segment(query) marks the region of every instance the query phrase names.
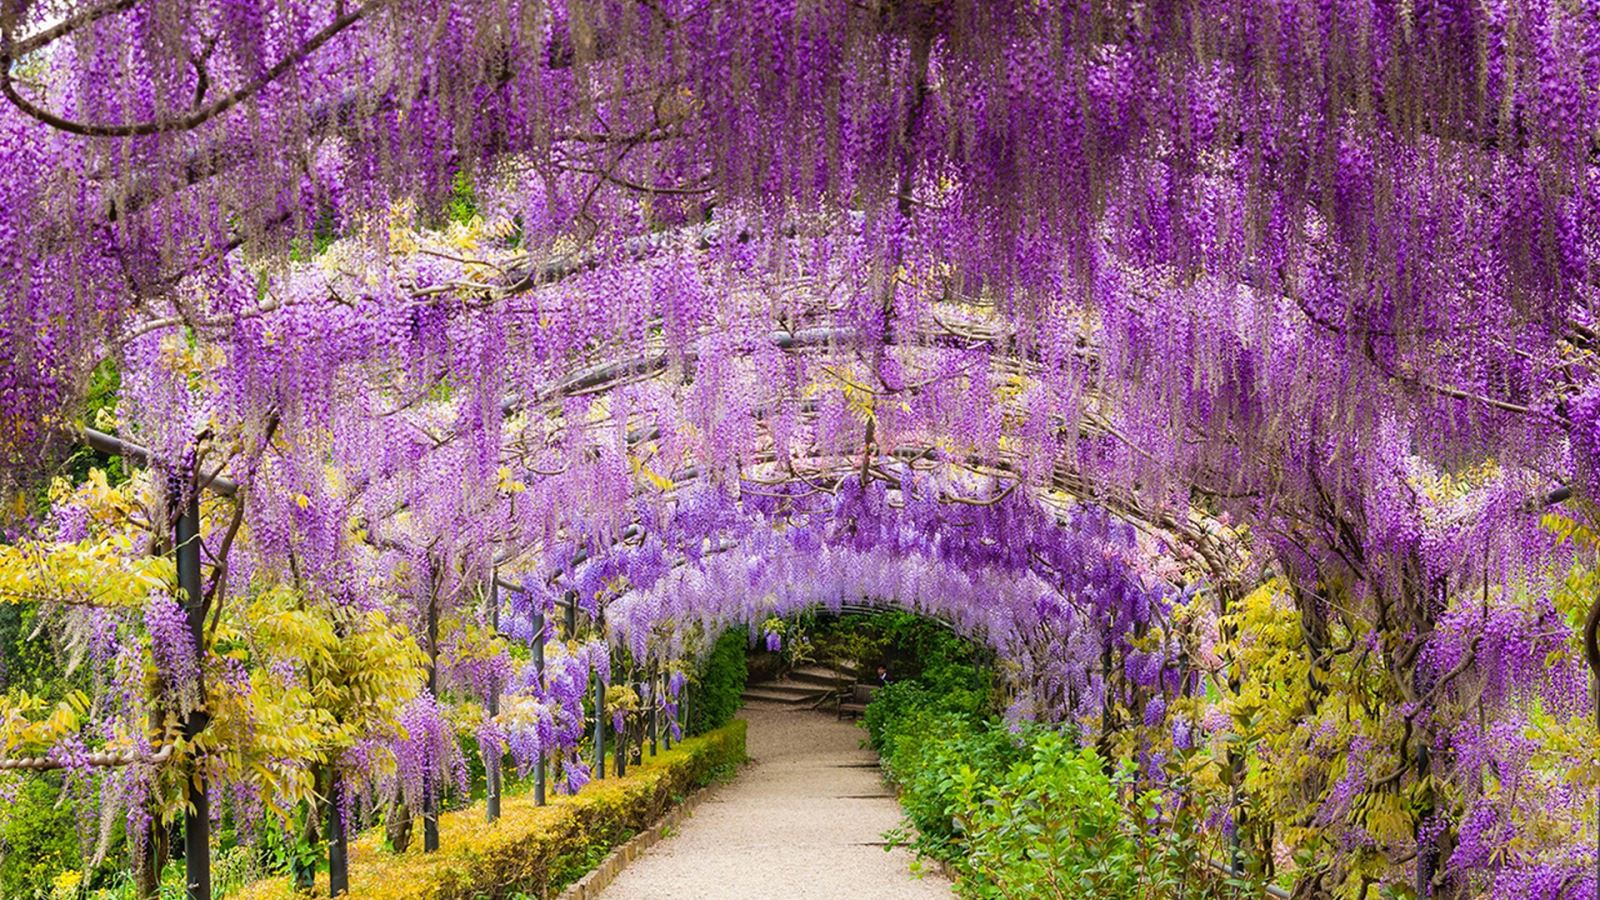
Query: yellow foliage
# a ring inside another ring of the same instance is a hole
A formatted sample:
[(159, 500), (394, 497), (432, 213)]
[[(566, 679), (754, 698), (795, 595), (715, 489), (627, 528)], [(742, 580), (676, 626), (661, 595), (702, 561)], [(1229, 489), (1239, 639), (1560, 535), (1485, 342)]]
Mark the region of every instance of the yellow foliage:
[(43, 752), (63, 738), (78, 731), (90, 710), (90, 700), (81, 690), (74, 690), (52, 706), (43, 700), (25, 692), (11, 692), (0, 696), (0, 747), (6, 756), (20, 756)]
[(286, 689), (258, 684), (256, 693), (288, 690), (301, 692), (316, 732), (317, 742), (328, 751), (341, 750), (366, 736), (391, 730), (401, 708), (417, 695), (425, 678), (426, 657), (404, 626), (377, 609), (364, 611), (304, 604), (289, 587), (282, 586), (263, 592), (252, 601), (247, 614), (250, 642), (263, 660), (274, 658), (294, 660), (305, 667), (304, 685)]
[(527, 485), (523, 482), (513, 478), (510, 466), (501, 466), (498, 470), (498, 478), (497, 489), (503, 493), (524, 493), (527, 489)]
[(408, 201), (401, 201), (391, 205), (388, 224), (388, 245), (391, 252), (403, 257), (416, 253), (420, 248), (419, 236), (411, 224), (415, 214), (415, 204)]
[(79, 896), (79, 890), (83, 880), (81, 871), (74, 869), (67, 869), (56, 875), (51, 883), (51, 891), (49, 895), (52, 899), (59, 898), (63, 900)]
[(480, 237), (485, 233), (484, 220), (478, 215), (474, 215), (465, 222), (452, 221), (446, 225), (443, 241), (453, 250), (464, 252), (472, 252), (478, 249)]
[[(1358, 739), (1378, 748), (1391, 745), (1398, 736), (1398, 717), (1384, 717), (1381, 664), (1369, 654), (1336, 654), (1314, 661), (1305, 641), (1300, 615), (1279, 580), (1271, 580), (1240, 599), (1224, 618), (1222, 632), (1234, 637), (1218, 644), (1217, 655), (1228, 663), (1227, 677), (1218, 683), (1240, 749), (1247, 748), (1242, 789), (1260, 815), (1272, 821), (1301, 823), (1276, 835), (1288, 849), (1317, 853), (1325, 836), (1321, 826), (1305, 826), (1324, 811), (1329, 792), (1346, 775), (1352, 762), (1348, 750)], [(1418, 800), (1392, 790), (1365, 790), (1356, 796), (1345, 821), (1384, 843), (1403, 844), (1414, 832)], [(1350, 624), (1341, 619), (1331, 624), (1333, 642), (1353, 646), (1365, 639), (1366, 633), (1349, 634)], [(1357, 698), (1349, 703), (1319, 702), (1315, 684), (1332, 696)]]
[[(404, 627), (377, 610), (365, 611), (308, 601), (287, 584), (260, 588), (242, 604), (230, 604), (210, 650), (208, 669), (219, 669), (227, 659), (249, 671), (248, 679), (210, 678), (206, 703), (212, 722), (193, 741), (179, 740), (179, 758), (203, 751), (218, 777), (256, 783), (267, 809), (287, 821), (300, 805), (316, 798), (314, 771), (362, 738), (397, 733), (399, 711), (419, 693), (425, 678), (425, 656)], [(163, 816), (174, 817), (181, 813), (183, 793), (179, 774), (182, 766), (163, 769)], [(380, 770), (393, 762), (381, 757), (373, 761)], [(296, 674), (284, 678), (286, 668)]]
[(642, 702), (640, 696), (633, 688), (626, 685), (610, 685), (606, 688), (605, 701), (606, 711), (614, 716), (618, 711), (627, 714), (637, 712), (642, 708)]
[(145, 476), (116, 487), (109, 486), (105, 472), (95, 468), (84, 483), (74, 486), (59, 478), (51, 486), (50, 497), (53, 504), (75, 504), (85, 511), (89, 534), (78, 541), (33, 539), (0, 546), (0, 602), (42, 602), (136, 608), (145, 604), (153, 593), (175, 587), (175, 569), (171, 558), (148, 556), (140, 545), (145, 534), (132, 523), (149, 486)]
[[(555, 862), (596, 845), (611, 847), (627, 832), (645, 829), (689, 789), (709, 783), (719, 769), (745, 759), (745, 722), (739, 719), (719, 730), (688, 740), (629, 770), (628, 776), (592, 782), (575, 795), (552, 797), (548, 806), (537, 806), (528, 792), (503, 797), (501, 819), (488, 824), (481, 804), (440, 816), (440, 851), (424, 855), (417, 840), (403, 855), (385, 851), (382, 829), (374, 829), (351, 843), (351, 900), (469, 900), (483, 895), (506, 896), (517, 890), (541, 897), (548, 886)], [(239, 900), (288, 900), (294, 896), (287, 878), (264, 880), (243, 889)], [(319, 889), (326, 896), (326, 878), (322, 876)]]
[(648, 466), (645, 461), (630, 453), (628, 457), (634, 473), (639, 476), (659, 490), (664, 491), (670, 491), (674, 486), (674, 482), (669, 478), (658, 473)]
[(45, 602), (122, 607), (141, 607), (155, 591), (167, 589), (175, 583), (175, 570), (171, 558), (138, 556), (129, 535), (118, 534), (99, 539), (91, 538), (76, 542), (31, 541), (0, 547), (0, 602)]
[(802, 389), (801, 396), (806, 399), (836, 391), (843, 397), (852, 416), (864, 425), (875, 415), (877, 395), (863, 383), (871, 379), (857, 379), (854, 373), (830, 368), (823, 369), (829, 377), (827, 381), (815, 381), (808, 384)]

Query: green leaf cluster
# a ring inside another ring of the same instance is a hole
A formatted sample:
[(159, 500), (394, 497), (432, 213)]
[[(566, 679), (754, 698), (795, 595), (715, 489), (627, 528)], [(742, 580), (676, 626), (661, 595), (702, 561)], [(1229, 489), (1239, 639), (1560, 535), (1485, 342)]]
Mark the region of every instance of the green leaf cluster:
[(1159, 819), (1160, 795), (1158, 791), (1138, 791), (1132, 770), (1122, 769), (1109, 776), (1104, 762), (1093, 749), (1081, 748), (1062, 732), (1039, 730), (1026, 734), (1023, 756), (997, 777), (994, 772), (964, 765), (954, 773), (955, 797), (951, 810), (963, 829), (965, 855), (957, 863), (959, 894), (971, 898), (1011, 898), (1151, 897), (1176, 898), (1215, 896), (1191, 847), (1183, 845), (1183, 832), (1166, 827)]

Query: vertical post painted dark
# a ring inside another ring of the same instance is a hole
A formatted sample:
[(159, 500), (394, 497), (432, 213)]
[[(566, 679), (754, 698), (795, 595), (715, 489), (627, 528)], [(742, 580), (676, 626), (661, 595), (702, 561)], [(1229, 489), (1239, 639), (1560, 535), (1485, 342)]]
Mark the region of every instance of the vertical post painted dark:
[[(594, 774), (596, 778), (605, 779), (606, 763), (605, 749), (606, 743), (604, 730), (606, 723), (606, 685), (602, 683), (596, 671), (595, 686), (594, 733), (593, 737), (595, 760)], [(596, 623), (601, 639), (604, 639), (603, 612), (596, 616)]]
[[(198, 491), (191, 482), (184, 492), (188, 495), (175, 524), (176, 567), (180, 590), (197, 659), (204, 660), (204, 628), (207, 609), (202, 584), (200, 542), (200, 520)], [(184, 844), (187, 897), (191, 900), (211, 900), (209, 797), (206, 785), (197, 762), (190, 771), (188, 785), (188, 807), (185, 814)], [(197, 710), (189, 714), (183, 725), (184, 736), (191, 741), (208, 725), (209, 714)]]
[[(545, 684), (544, 676), (545, 664), (546, 621), (543, 613), (536, 613), (534, 619), (533, 658), (539, 689), (543, 691)], [(536, 758), (534, 790), (536, 805), (546, 805), (546, 761), (545, 752), (542, 746)]]
[(660, 689), (660, 675), (652, 663), (648, 680), (649, 708), (649, 717), (648, 721), (650, 753), (653, 758), (659, 751), (658, 741), (659, 733), (658, 712), (661, 698)]
[(343, 790), (341, 776), (336, 766), (330, 770), (328, 801), (329, 872), (330, 896), (336, 897), (348, 893), (348, 846), (344, 817), (342, 813), (343, 801)]
[[(615, 772), (618, 777), (626, 775), (627, 754), (629, 743), (628, 726), (624, 718), (624, 728), (615, 735), (613, 751)], [(618, 681), (625, 686), (628, 681), (624, 678)], [(613, 655), (613, 667), (616, 662), (615, 655)]]
[[(423, 808), (424, 841), (423, 848), (425, 853), (436, 852), (439, 848), (439, 828), (438, 823), (439, 801), (439, 787), (434, 784), (433, 772), (425, 772), (423, 784), (424, 791)], [(433, 581), (430, 585), (427, 609), (428, 667), (428, 687), (431, 697), (438, 698), (438, 674), (437, 670), (438, 634), (437, 583)]]
[[(1600, 728), (1600, 594), (1597, 594), (1587, 617), (1584, 633), (1585, 652), (1588, 664), (1593, 674), (1592, 687), (1593, 698), (1596, 706), (1596, 724)], [(1597, 833), (1596, 864), (1596, 900), (1600, 900), (1600, 833)], [(1600, 796), (1597, 796), (1596, 821), (1600, 823)]]
[[(493, 823), (501, 816), (501, 770), (503, 758), (492, 761), (486, 760), (486, 820)], [(490, 581), (487, 616), (490, 633), (498, 639), (499, 615), (499, 598), (497, 578), (492, 577)], [(499, 714), (500, 687), (496, 681), (490, 685), (487, 701), (487, 714), (491, 719)]]

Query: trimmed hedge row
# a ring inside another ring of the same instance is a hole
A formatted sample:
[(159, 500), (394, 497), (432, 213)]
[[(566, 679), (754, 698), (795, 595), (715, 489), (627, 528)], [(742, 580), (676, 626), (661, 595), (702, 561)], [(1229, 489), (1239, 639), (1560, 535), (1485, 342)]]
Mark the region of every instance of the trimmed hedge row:
[[(382, 829), (374, 829), (351, 844), (351, 898), (382, 900), (500, 900), (520, 893), (539, 898), (550, 892), (552, 878), (571, 868), (571, 861), (608, 849), (652, 824), (686, 793), (713, 780), (718, 772), (745, 761), (746, 722), (738, 719), (719, 729), (687, 740), (628, 770), (628, 775), (589, 783), (577, 795), (552, 797), (545, 807), (535, 805), (530, 791), (503, 797), (500, 821), (488, 824), (482, 803), (440, 816), (440, 851), (424, 855), (417, 840), (403, 855), (384, 850)], [(239, 895), (244, 900), (283, 900), (294, 896), (287, 877), (252, 884)], [(326, 897), (326, 874), (319, 879), (319, 892)]]
[(743, 627), (726, 630), (718, 639), (700, 669), (688, 709), (688, 728), (691, 735), (708, 732), (730, 722), (742, 704), (742, 695), (746, 687), (748, 670), (747, 663), (748, 633)]

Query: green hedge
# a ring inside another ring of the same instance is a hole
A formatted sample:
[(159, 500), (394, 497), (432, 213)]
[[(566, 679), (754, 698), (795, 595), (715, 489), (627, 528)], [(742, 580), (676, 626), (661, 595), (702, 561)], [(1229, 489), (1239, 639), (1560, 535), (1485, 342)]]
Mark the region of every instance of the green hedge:
[(957, 861), (959, 895), (974, 900), (1003, 900), (1023, 896), (1043, 900), (1075, 900), (1082, 897), (1126, 898), (1155, 897), (1184, 900), (1224, 896), (1186, 835), (1155, 822), (1162, 809), (1162, 792), (1138, 789), (1128, 768), (1109, 776), (1094, 749), (1081, 748), (1065, 733), (1038, 729), (1025, 733), (1022, 757), (1002, 770), (979, 771), (967, 765), (953, 771), (950, 810), (963, 826), (964, 854)]
[(1152, 824), (1162, 812), (1165, 794), (1137, 781), (1131, 764), (1119, 765), (1111, 775), (1093, 749), (1079, 747), (1072, 733), (1034, 724), (1014, 731), (1001, 721), (976, 714), (958, 693), (940, 694), (914, 682), (888, 685), (868, 706), (867, 722), (888, 777), (898, 785), (907, 826), (894, 838), (925, 855), (946, 861), (955, 876), (957, 896), (974, 900), (1164, 897), (1177, 899), (1224, 896), (1208, 872), (1191, 828)]
[(23, 777), (19, 791), (9, 799), (5, 813), (0, 816), (0, 897), (21, 900), (50, 897), (52, 880), (61, 872), (78, 868), (81, 864), (80, 848), (75, 827), (76, 808), (72, 802), (62, 802), (62, 778), (56, 772)]
[[(523, 893), (539, 898), (572, 872), (574, 860), (596, 861), (602, 852), (649, 826), (686, 794), (745, 760), (745, 721), (736, 720), (703, 736), (693, 737), (628, 770), (627, 776), (592, 782), (575, 795), (554, 797), (547, 806), (537, 806), (528, 792), (503, 798), (501, 820), (489, 824), (482, 804), (440, 816), (440, 852), (423, 854), (416, 840), (405, 854), (384, 851), (381, 829), (370, 832), (351, 844), (351, 896), (376, 900), (499, 900)], [(277, 900), (294, 896), (286, 878), (252, 884), (240, 896), (246, 900)], [(325, 874), (319, 886), (326, 896)]]
[(689, 735), (701, 734), (720, 727), (731, 721), (742, 703), (741, 697), (746, 686), (748, 671), (746, 662), (747, 648), (747, 633), (742, 629), (730, 629), (722, 634), (714, 646), (698, 676), (698, 683), (692, 686), (694, 693), (689, 706)]
[(1002, 727), (993, 727), (958, 712), (913, 704), (886, 722), (880, 759), (889, 779), (901, 787), (900, 800), (912, 833), (914, 847), (923, 854), (954, 862), (967, 852), (957, 823), (964, 810), (960, 808), (960, 782), (963, 772), (971, 772), (980, 779), (995, 779), (1024, 757), (1026, 750)]

